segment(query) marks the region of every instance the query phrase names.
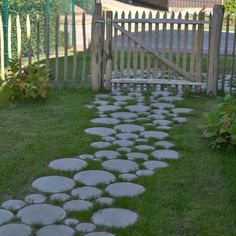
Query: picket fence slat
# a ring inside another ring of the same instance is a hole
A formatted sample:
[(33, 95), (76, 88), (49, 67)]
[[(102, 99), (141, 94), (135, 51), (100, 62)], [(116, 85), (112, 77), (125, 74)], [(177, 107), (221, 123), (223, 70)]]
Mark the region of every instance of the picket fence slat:
[(12, 59), (12, 19), (11, 15), (9, 15), (8, 22), (8, 53), (9, 59)]
[(5, 68), (4, 64), (5, 66), (4, 59), (4, 39), (3, 24), (2, 17), (0, 14), (0, 44), (1, 56), (0, 60), (1, 58), (1, 79), (4, 80), (5, 80)]

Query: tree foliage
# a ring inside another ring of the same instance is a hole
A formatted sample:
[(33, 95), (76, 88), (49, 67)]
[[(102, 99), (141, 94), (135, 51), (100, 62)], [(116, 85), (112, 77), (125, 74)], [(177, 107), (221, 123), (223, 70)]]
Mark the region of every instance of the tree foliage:
[(227, 0), (224, 5), (225, 7), (225, 9), (226, 13), (231, 15), (236, 13), (236, 0)]

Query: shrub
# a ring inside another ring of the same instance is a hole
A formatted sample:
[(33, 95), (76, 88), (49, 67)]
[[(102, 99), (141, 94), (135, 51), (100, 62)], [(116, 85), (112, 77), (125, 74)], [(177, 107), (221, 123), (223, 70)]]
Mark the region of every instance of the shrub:
[(48, 83), (48, 72), (45, 68), (45, 64), (27, 66), (23, 66), (19, 64), (18, 60), (10, 60), (8, 72), (6, 76), (6, 79), (2, 84), (3, 89), (8, 93), (11, 99), (34, 99), (40, 97), (45, 98), (46, 96), (46, 90)]
[(225, 6), (225, 10), (227, 14), (231, 15), (235, 13), (236, 13), (236, 0), (227, 0), (224, 5)]
[(217, 105), (212, 108), (211, 112), (204, 113), (204, 117), (206, 118), (206, 125), (202, 126), (204, 130), (203, 135), (204, 137), (208, 138), (212, 141), (211, 144), (214, 148), (218, 148), (222, 146), (229, 146), (236, 145), (236, 99), (231, 96), (230, 94), (226, 95), (223, 102)]

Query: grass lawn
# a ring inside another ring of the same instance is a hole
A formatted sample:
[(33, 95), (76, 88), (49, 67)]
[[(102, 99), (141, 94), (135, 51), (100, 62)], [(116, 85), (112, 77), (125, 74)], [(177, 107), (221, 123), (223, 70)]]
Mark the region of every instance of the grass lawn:
[[(179, 160), (171, 161), (169, 168), (158, 170), (154, 176), (139, 178), (136, 182), (145, 186), (147, 192), (135, 198), (121, 198), (115, 200), (114, 206), (121, 207), (126, 207), (138, 213), (140, 217), (136, 224), (125, 229), (114, 229), (113, 232), (122, 236), (204, 235), (236, 235), (236, 150), (226, 151), (214, 151), (208, 146), (208, 142), (202, 139), (198, 125), (202, 124), (202, 112), (207, 110), (218, 101), (201, 95), (200, 97), (189, 97), (177, 105), (194, 108), (195, 112), (186, 125), (179, 125), (171, 132), (171, 136), (182, 156)], [(0, 105), (0, 148), (1, 152), (0, 159), (0, 171), (1, 175), (0, 182), (0, 202), (9, 198), (22, 198), (32, 191), (30, 187), (33, 180), (40, 176), (62, 174), (46, 167), (51, 160), (61, 157), (68, 157), (85, 153), (92, 153), (96, 152), (88, 145), (97, 138), (84, 134), (84, 129), (90, 126), (89, 120), (96, 116), (95, 110), (88, 110), (85, 105), (92, 101), (93, 95), (89, 89), (54, 89), (50, 91), (47, 100), (27, 104), (19, 103)], [(82, 221), (88, 221), (94, 209), (86, 213), (78, 213), (78, 218)], [(93, 162), (88, 164), (90, 168), (101, 168), (99, 163)], [(93, 208), (97, 209), (101, 206), (95, 205)], [(72, 177), (70, 172), (65, 175)], [(75, 212), (69, 215), (74, 216)]]

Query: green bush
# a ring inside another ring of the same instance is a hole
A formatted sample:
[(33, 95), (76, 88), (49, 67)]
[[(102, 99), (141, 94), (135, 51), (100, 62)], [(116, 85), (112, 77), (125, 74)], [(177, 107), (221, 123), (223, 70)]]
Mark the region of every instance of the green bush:
[(35, 99), (40, 97), (45, 99), (46, 95), (46, 91), (48, 83), (48, 72), (45, 68), (45, 65), (41, 64), (40, 66), (36, 65), (26, 66), (21, 66), (17, 60), (10, 60), (8, 72), (6, 76), (6, 80), (2, 83), (3, 90), (8, 94), (11, 99)]
[(225, 9), (226, 13), (231, 15), (236, 13), (236, 0), (227, 0), (224, 5), (225, 7)]
[(224, 146), (229, 146), (236, 145), (236, 99), (231, 96), (230, 94), (226, 95), (223, 102), (213, 107), (211, 111), (203, 114), (206, 119), (206, 125), (205, 125), (201, 127), (205, 130), (203, 132), (203, 136), (211, 140), (211, 144), (214, 148), (218, 148)]

